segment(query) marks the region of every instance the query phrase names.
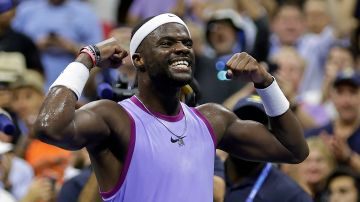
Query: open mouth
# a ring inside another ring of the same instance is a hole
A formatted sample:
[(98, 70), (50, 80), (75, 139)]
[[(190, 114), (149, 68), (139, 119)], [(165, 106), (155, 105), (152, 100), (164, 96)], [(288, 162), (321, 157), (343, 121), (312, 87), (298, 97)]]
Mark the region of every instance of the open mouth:
[(190, 69), (189, 66), (189, 62), (184, 60), (179, 60), (181, 61), (176, 61), (170, 64), (170, 68), (178, 70), (187, 71)]

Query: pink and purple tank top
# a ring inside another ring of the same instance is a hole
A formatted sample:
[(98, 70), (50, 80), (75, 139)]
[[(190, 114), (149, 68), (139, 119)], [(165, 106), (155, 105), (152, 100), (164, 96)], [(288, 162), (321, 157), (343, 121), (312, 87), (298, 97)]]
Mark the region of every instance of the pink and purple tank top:
[[(210, 125), (203, 115), (194, 108), (191, 108), (182, 103), (180, 113), (175, 116), (168, 116), (157, 113), (149, 114), (147, 110), (135, 96), (125, 100), (118, 103), (128, 112), (131, 122), (131, 134), (128, 152), (124, 164), (118, 183), (110, 192), (100, 192), (105, 202), (213, 202), (213, 184), (214, 162), (215, 149), (216, 141), (214, 133)], [(177, 135), (181, 135), (185, 128), (185, 119), (187, 122), (186, 131), (183, 140), (185, 145), (179, 146), (177, 139), (166, 127)]]

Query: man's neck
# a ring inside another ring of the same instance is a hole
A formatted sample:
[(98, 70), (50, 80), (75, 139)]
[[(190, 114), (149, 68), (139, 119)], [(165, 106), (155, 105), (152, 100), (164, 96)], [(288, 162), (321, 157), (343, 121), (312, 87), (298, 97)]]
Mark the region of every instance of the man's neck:
[(166, 115), (175, 115), (179, 113), (180, 109), (180, 96), (179, 98), (180, 91), (173, 95), (168, 94), (164, 94), (158, 91), (154, 91), (148, 90), (144, 92), (139, 89), (139, 93), (137, 96), (149, 110), (157, 112)]
[(356, 116), (358, 117), (352, 121), (344, 121), (339, 119), (335, 120), (334, 127), (334, 132), (337, 136), (346, 138), (350, 137), (353, 133), (360, 125), (360, 116)]

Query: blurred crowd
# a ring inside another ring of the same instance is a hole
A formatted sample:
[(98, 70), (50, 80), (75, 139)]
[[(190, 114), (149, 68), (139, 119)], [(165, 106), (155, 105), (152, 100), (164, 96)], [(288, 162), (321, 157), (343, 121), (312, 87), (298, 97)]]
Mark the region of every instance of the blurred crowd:
[[(207, 102), (219, 103), (234, 111), (241, 119), (259, 121), (265, 125), (269, 124), (253, 85), (243, 81), (225, 79), (226, 61), (236, 52), (247, 52), (269, 69), (290, 102), (291, 108), (301, 122), (311, 153), (304, 162), (295, 165), (251, 162), (230, 156), (219, 150), (216, 154), (214, 178), (214, 201), (223, 202), (245, 201), (262, 174), (266, 177), (256, 196), (254, 201), (301, 201), (360, 202), (360, 1), (354, 0), (151, 0), (0, 0), (0, 110), (0, 144), (0, 202), (43, 202), (102, 201), (86, 150), (68, 151), (38, 141), (32, 129), (33, 124), (50, 85), (68, 64), (74, 60), (82, 46), (99, 42), (110, 37), (116, 37), (125, 49), (129, 49), (131, 30), (134, 25), (151, 16), (166, 12), (175, 13), (186, 21), (191, 33), (196, 59), (191, 93), (185, 92), (186, 102), (193, 106)], [(109, 99), (117, 101), (131, 96), (136, 90), (136, 73), (129, 58), (126, 58), (121, 66), (108, 69), (97, 68), (93, 72), (78, 103), (78, 108), (92, 100)], [(15, 129), (8, 131), (4, 128), (6, 118), (11, 118)]]

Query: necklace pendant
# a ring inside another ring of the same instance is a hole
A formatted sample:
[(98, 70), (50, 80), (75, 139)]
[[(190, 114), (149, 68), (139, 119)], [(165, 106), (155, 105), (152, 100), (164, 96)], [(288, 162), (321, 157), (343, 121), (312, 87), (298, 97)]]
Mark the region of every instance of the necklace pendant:
[(185, 144), (183, 138), (180, 138), (178, 141), (179, 148), (180, 147), (185, 146)]

